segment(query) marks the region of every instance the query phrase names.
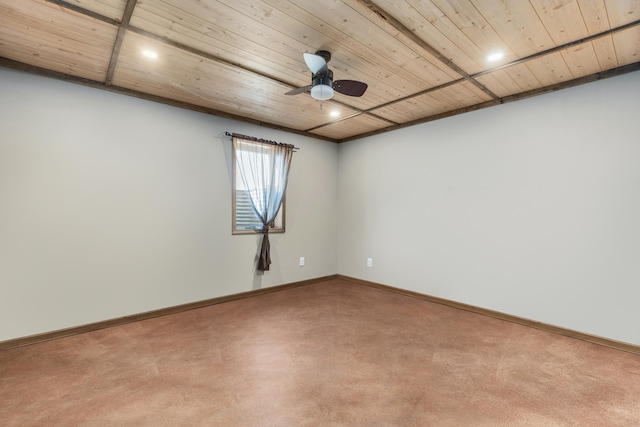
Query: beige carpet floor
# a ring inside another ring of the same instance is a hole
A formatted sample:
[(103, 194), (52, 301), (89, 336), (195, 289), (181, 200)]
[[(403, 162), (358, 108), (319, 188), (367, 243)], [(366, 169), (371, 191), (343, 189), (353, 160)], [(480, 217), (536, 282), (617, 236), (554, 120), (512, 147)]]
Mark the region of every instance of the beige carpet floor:
[(309, 285), (0, 352), (0, 426), (469, 426), (640, 426), (640, 356), (398, 294), (339, 280), (333, 280)]

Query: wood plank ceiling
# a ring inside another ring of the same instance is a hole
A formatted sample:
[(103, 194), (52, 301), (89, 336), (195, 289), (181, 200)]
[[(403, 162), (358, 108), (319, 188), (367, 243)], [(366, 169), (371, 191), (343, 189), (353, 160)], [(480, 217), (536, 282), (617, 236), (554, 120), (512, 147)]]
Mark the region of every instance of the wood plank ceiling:
[[(240, 0), (0, 0), (0, 66), (23, 70), (231, 118), (269, 126), (332, 141), (340, 142), (469, 111), (640, 69), (640, 0)], [(329, 66), (335, 78), (365, 81), (370, 88), (359, 98), (337, 94), (329, 101), (319, 102), (307, 94), (284, 96), (289, 90), (310, 84), (310, 74), (302, 57), (303, 52), (313, 53), (320, 48), (333, 53)], [(502, 51), (503, 57), (491, 63), (487, 56)], [(157, 54), (155, 59), (142, 55), (146, 49)], [(332, 117), (329, 112), (336, 110), (340, 116)]]

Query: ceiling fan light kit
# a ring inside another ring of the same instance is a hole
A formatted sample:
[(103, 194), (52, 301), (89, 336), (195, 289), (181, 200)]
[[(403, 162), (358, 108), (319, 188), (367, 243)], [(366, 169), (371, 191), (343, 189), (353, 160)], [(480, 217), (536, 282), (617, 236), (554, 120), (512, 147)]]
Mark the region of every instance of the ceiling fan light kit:
[(311, 91), (311, 95), (314, 99), (322, 101), (327, 100), (332, 98), (334, 94), (334, 90), (331, 85), (323, 84), (312, 86)]
[(284, 95), (295, 95), (306, 92), (310, 92), (312, 97), (317, 100), (324, 101), (332, 98), (335, 92), (349, 96), (358, 97), (362, 96), (368, 87), (367, 83), (351, 80), (343, 80), (333, 81), (333, 72), (328, 68), (327, 64), (331, 58), (331, 52), (320, 50), (314, 54), (304, 53), (303, 56), (308, 68), (312, 73), (312, 85), (294, 89)]

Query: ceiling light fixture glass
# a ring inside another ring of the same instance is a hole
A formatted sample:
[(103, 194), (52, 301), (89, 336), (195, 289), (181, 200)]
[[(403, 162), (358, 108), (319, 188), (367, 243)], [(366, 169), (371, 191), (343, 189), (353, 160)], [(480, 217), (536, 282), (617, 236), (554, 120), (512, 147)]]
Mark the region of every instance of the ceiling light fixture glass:
[(324, 84), (319, 84), (311, 87), (311, 95), (314, 99), (323, 101), (332, 98), (334, 94), (334, 90), (331, 86)]
[(491, 62), (497, 61), (503, 58), (504, 57), (504, 53), (502, 52), (494, 52), (487, 57), (487, 60)]
[(327, 69), (327, 70), (321, 73), (313, 75), (312, 82), (311, 95), (314, 99), (322, 101), (327, 100), (333, 97), (334, 93), (333, 84), (333, 75), (332, 71)]

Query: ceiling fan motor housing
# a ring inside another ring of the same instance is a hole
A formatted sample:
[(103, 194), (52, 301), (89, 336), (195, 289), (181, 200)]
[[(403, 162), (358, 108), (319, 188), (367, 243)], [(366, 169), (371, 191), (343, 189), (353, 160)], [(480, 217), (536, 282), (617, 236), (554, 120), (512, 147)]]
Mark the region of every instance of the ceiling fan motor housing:
[(325, 61), (327, 64), (331, 59), (331, 54), (329, 51), (325, 50), (320, 50), (316, 51), (315, 55), (321, 56)]
[(326, 72), (318, 73), (312, 77), (311, 96), (315, 99), (323, 101), (323, 100), (327, 100), (332, 98), (334, 94), (333, 83), (333, 74), (331, 70), (326, 69)]
[(320, 84), (324, 84), (330, 86), (334, 85), (333, 84), (333, 73), (331, 70), (327, 69), (328, 70), (324, 73), (319, 73), (315, 75), (312, 76), (312, 86), (315, 86)]

